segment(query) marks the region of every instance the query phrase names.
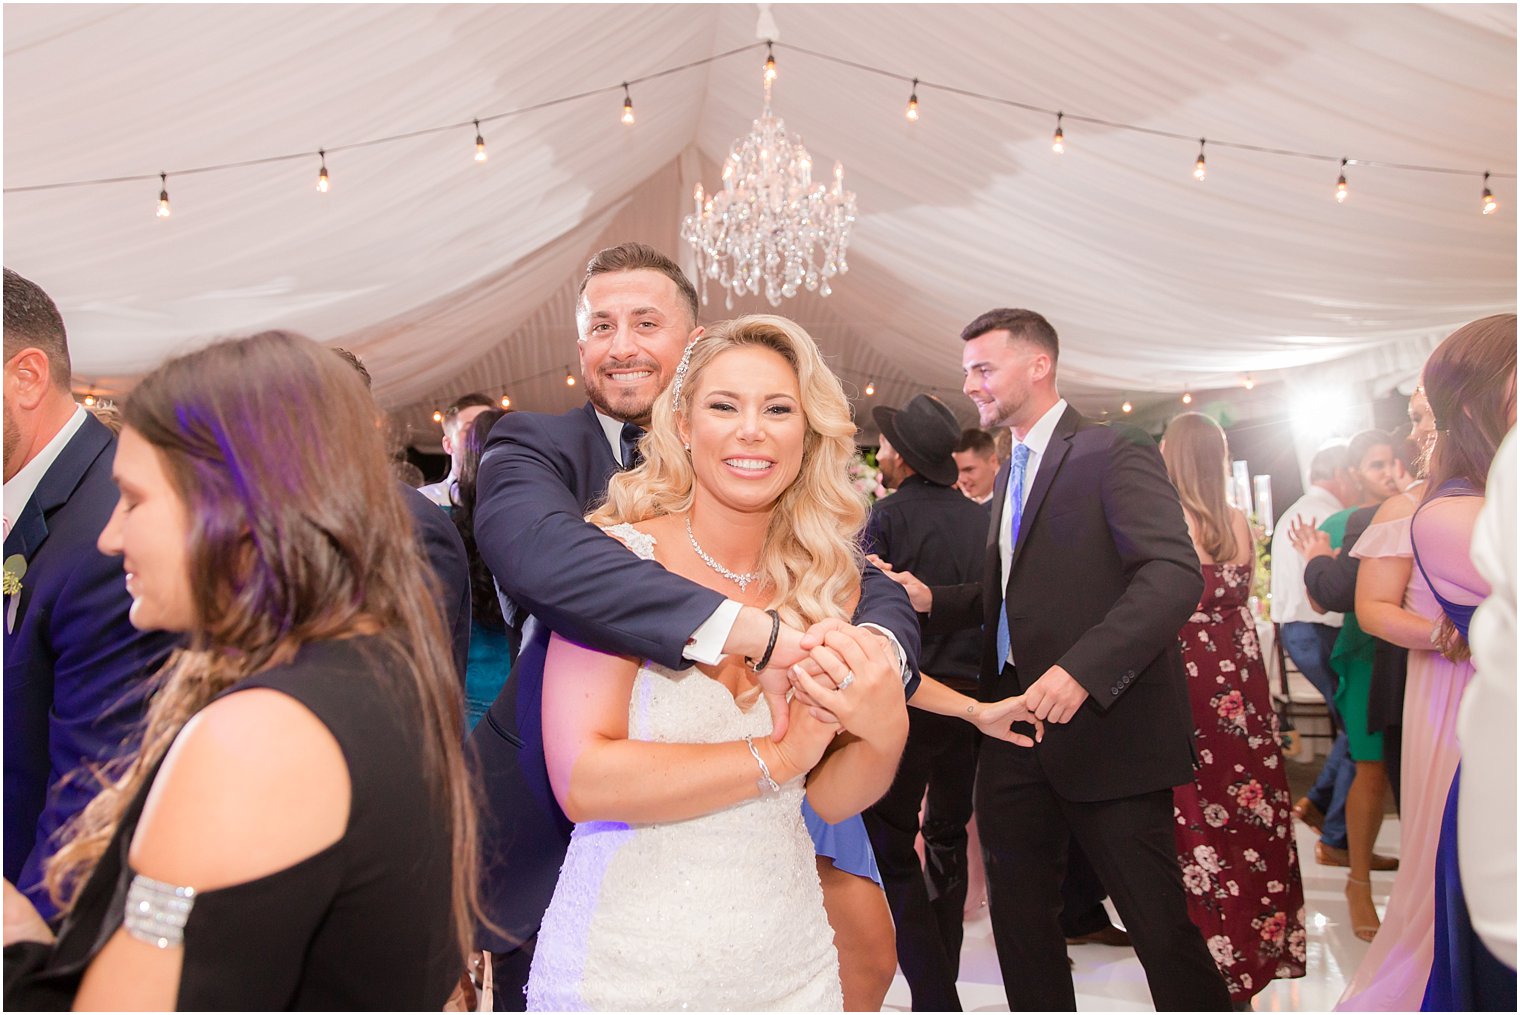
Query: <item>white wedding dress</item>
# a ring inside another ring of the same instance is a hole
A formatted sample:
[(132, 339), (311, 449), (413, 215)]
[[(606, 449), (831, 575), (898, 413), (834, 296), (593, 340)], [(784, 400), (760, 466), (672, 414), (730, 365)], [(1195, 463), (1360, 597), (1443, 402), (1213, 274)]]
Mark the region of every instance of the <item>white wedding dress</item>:
[[(800, 778), (773, 793), (694, 819), (664, 823), (582, 822), (576, 826), (554, 895), (539, 931), (527, 989), (528, 1010), (842, 1010), (837, 954), (825, 913), (812, 842), (800, 813), (804, 789)], [(657, 742), (716, 743), (770, 735), (771, 719), (763, 702), (743, 711), (727, 689), (695, 668), (677, 672), (646, 662), (637, 672), (629, 707), (629, 739)], [(654, 539), (624, 524), (608, 529), (641, 556), (652, 560)]]

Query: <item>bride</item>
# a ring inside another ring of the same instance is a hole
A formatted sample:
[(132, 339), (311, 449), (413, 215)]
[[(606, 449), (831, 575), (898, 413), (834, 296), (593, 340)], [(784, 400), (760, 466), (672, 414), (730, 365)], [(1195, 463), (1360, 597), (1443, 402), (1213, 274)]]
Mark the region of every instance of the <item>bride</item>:
[(548, 651), (542, 706), (549, 776), (561, 808), (578, 824), (540, 933), (527, 990), (530, 1010), (663, 1009), (840, 1010), (839, 970), (809, 838), (800, 811), (804, 795), (825, 820), (838, 821), (873, 803), (890, 785), (908, 728), (898, 661), (879, 636), (847, 625), (859, 594), (861, 561), (857, 540), (867, 509), (846, 481), (855, 430), (846, 396), (805, 330), (782, 317), (751, 316), (720, 324), (689, 347), (670, 390), (656, 403), (642, 467), (613, 477), (606, 504), (591, 519), (642, 556), (800, 629), (830, 618), (837, 621), (813, 657), (822, 674), (791, 670), (795, 693), (784, 737), (776, 741), (756, 680), (766, 658), (674, 671), (632, 658), (606, 655), (555, 636)]

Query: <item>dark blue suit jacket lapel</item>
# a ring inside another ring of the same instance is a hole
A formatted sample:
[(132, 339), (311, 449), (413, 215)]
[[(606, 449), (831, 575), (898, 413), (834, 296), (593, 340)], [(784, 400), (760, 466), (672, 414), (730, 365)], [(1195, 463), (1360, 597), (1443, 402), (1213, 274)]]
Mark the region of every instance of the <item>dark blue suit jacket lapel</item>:
[(1078, 418), (1078, 412), (1069, 405), (1058, 420), (1045, 449), (1041, 456), (1021, 518), (1020, 529), (1012, 556), (1013, 564), (1017, 563), (1019, 552), (1026, 542), (1034, 520), (1069, 449), (1069, 442), (1076, 429)]
[(48, 534), (47, 515), (68, 501), (91, 465), (111, 441), (110, 431), (92, 416), (87, 416), (79, 431), (72, 437), (42, 479), (4, 541), (4, 554), (6, 558), (18, 553), (29, 559), (38, 551)]

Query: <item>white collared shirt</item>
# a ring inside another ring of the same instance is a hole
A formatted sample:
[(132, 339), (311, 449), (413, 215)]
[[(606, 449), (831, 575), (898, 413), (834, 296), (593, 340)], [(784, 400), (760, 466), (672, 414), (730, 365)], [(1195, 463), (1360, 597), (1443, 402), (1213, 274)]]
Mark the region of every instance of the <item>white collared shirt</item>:
[[(1022, 441), (1014, 440), (1014, 448), (1021, 444), (1029, 448), (1029, 455), (1024, 474), (1021, 509), (1027, 504), (1037, 472), (1056, 425), (1066, 410), (1068, 404), (1065, 399), (1060, 399), (1031, 427)], [(1009, 505), (1005, 504), (1000, 523), (999, 544), (1001, 563), (1001, 588), (1006, 591), (1010, 575), (1014, 545), (1011, 539)], [(1011, 500), (1011, 473), (1007, 499)]]
[(1339, 613), (1319, 613), (1310, 605), (1305, 583), (1306, 561), (1293, 545), (1290, 535), (1292, 523), (1299, 518), (1311, 519), (1317, 527), (1329, 517), (1343, 510), (1343, 506), (1333, 494), (1318, 485), (1311, 485), (1301, 498), (1288, 507), (1276, 523), (1271, 547), (1271, 619), (1280, 624), (1299, 622), (1316, 623), (1338, 628), (1343, 626), (1343, 615)]
[(89, 411), (76, 403), (75, 412), (35, 457), (18, 471), (3, 487), (3, 502), (5, 518), (14, 525), (42, 480), (69, 442), (84, 424)]

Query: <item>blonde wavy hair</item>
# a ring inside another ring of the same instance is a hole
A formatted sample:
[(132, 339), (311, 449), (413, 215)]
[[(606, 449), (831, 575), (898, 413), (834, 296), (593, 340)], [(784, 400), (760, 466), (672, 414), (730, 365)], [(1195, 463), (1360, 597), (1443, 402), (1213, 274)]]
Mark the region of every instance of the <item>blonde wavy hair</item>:
[(768, 348), (782, 356), (797, 373), (806, 428), (800, 474), (775, 503), (757, 568), (772, 593), (769, 603), (788, 624), (805, 627), (830, 617), (849, 621), (858, 602), (863, 561), (859, 538), (869, 509), (866, 501), (848, 481), (848, 467), (855, 454), (856, 427), (841, 383), (825, 364), (814, 340), (796, 322), (774, 315), (750, 315), (717, 324), (688, 348), (685, 377), (662, 393), (654, 403), (651, 426), (642, 443), (643, 465), (612, 477), (605, 502), (588, 519), (598, 525), (632, 523), (691, 510), (696, 476), (677, 424), (686, 420), (704, 372), (723, 353), (746, 347)]

